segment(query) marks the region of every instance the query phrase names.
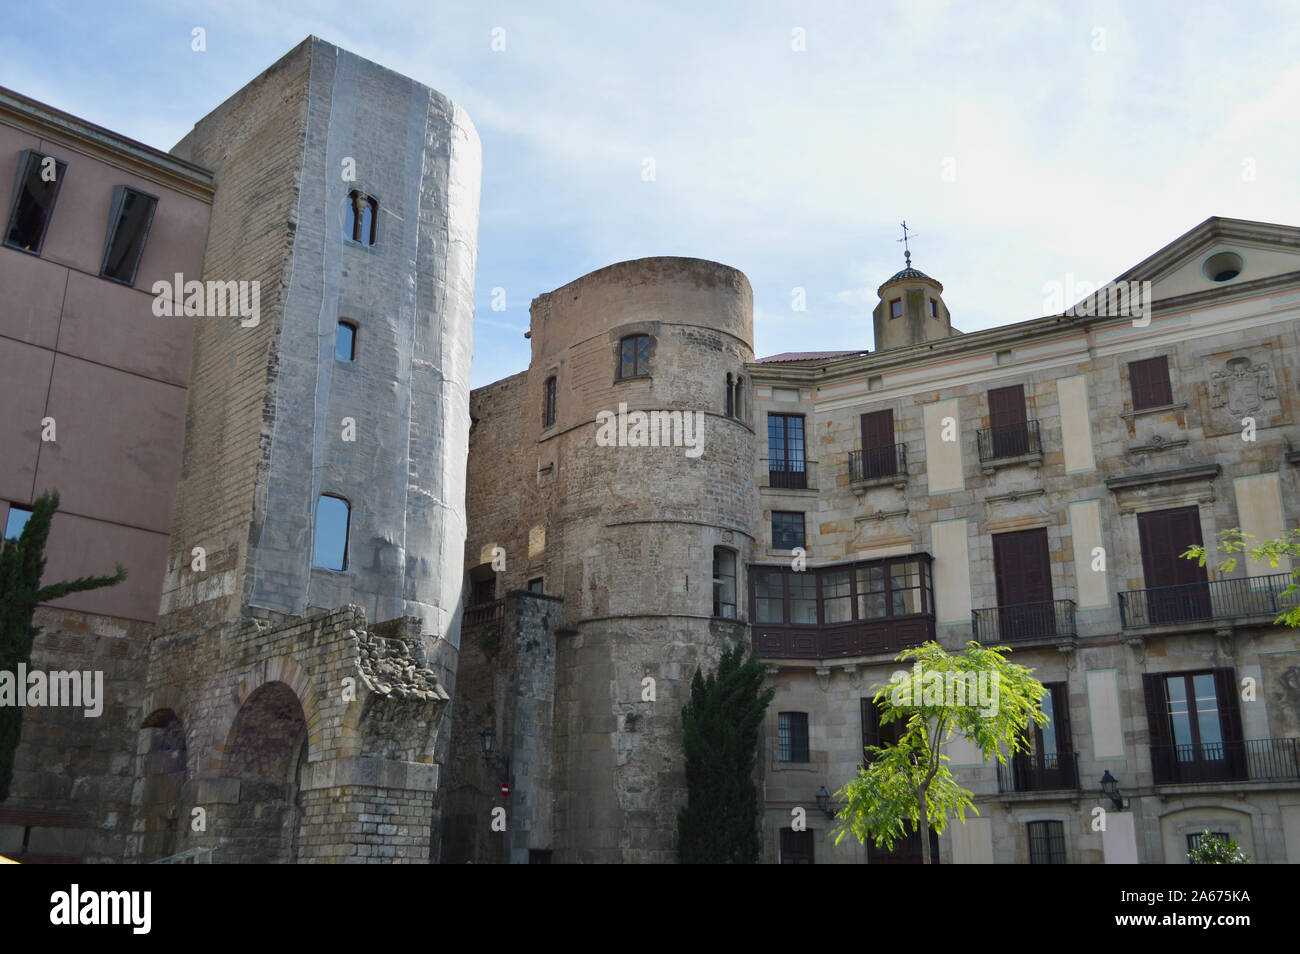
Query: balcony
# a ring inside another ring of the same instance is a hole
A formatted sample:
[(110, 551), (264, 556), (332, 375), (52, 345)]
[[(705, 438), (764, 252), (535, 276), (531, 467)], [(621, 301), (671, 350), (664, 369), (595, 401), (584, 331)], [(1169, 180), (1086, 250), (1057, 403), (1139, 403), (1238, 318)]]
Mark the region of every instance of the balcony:
[(1037, 419), (1010, 424), (978, 429), (977, 434), (977, 446), (980, 463), (986, 473), (1002, 466), (1023, 463), (1033, 466), (1041, 466), (1043, 456), (1040, 435), (1040, 426)]
[(848, 452), (848, 465), (850, 481), (855, 490), (869, 486), (889, 484), (905, 486), (907, 474), (906, 447), (903, 443)]
[(1274, 575), (1228, 579), (1120, 592), (1119, 600), (1122, 628), (1127, 629), (1187, 622), (1205, 622), (1256, 617), (1274, 618), (1292, 608), (1294, 600), (1281, 598), (1281, 594), (1291, 582), (1290, 574)]
[(1078, 753), (1062, 752), (1042, 756), (1018, 754), (1008, 759), (1006, 764), (997, 764), (998, 793), (1016, 793), (1046, 791), (1079, 790)]
[(492, 601), (471, 606), (466, 609), (462, 621), (462, 630), (498, 622), (504, 619), (505, 599), (497, 599)]
[(895, 557), (815, 567), (796, 572), (788, 565), (750, 564), (750, 615), (753, 644), (758, 656), (769, 659), (826, 659), (893, 654), (935, 638), (932, 558), (924, 552)]
[(1157, 785), (1207, 783), (1251, 780), (1260, 781), (1300, 779), (1300, 739), (1257, 739), (1243, 741), (1151, 746), (1151, 752), (1154, 780)]
[(814, 479), (816, 461), (793, 459), (766, 459), (768, 479), (764, 486), (769, 489), (808, 490), (817, 488)]
[(979, 642), (1020, 642), (1034, 640), (1052, 640), (1077, 637), (1075, 613), (1076, 605), (1073, 600), (1056, 600), (994, 607), (972, 610), (973, 638)]

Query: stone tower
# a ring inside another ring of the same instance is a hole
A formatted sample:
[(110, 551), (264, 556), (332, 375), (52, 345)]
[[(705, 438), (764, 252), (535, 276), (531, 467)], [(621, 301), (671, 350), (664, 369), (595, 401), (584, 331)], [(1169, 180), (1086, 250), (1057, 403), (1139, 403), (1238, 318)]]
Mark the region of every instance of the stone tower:
[[(533, 300), (531, 311), (532, 360), (528, 371), (474, 392), (469, 488), (471, 578), (490, 576), (489, 560), (496, 547), (506, 555), (495, 593), (525, 588), (563, 600), (558, 632), (525, 640), (515, 658), (519, 673), (501, 673), (501, 655), (480, 660), (496, 679), (467, 675), (466, 664), (485, 639), (467, 628), (453, 721), (454, 746), (470, 747), (446, 793), (459, 799), (444, 842), (444, 862), (473, 853), (455, 825), (486, 832), (488, 785), (476, 779), (480, 729), (493, 728), (499, 738), (520, 738), (520, 729), (500, 722), (513, 696), (544, 697), (549, 689), (521, 676), (553, 665), (553, 759), (536, 759), (536, 749), (514, 753), (509, 811), (526, 814), (534, 836), (526, 845), (511, 841), (511, 858), (526, 861), (529, 850), (553, 851), (554, 862), (674, 862), (677, 813), (686, 800), (680, 716), (696, 666), (712, 667), (723, 648), (749, 636), (736, 611), (737, 569), (755, 558), (751, 530), (755, 444), (745, 364), (752, 361), (752, 291), (743, 273), (717, 263), (685, 258), (652, 258), (610, 265)], [(673, 446), (674, 416), (688, 422), (699, 447)], [(656, 418), (654, 441), (638, 440), (638, 413), (671, 412)], [(511, 613), (529, 600), (523, 595), (506, 600)], [(507, 635), (520, 629), (507, 618)]]
[(877, 351), (906, 346), (948, 337), (955, 333), (951, 327), (950, 315), (942, 297), (943, 285), (912, 266), (908, 251), (905, 266), (880, 286), (877, 291), (879, 302), (873, 312), (874, 347)]
[(214, 171), (218, 184), (202, 277), (206, 282), (257, 282), (256, 313), (196, 319), (183, 468), (178, 486), (159, 634), (151, 646), (137, 778), (137, 859), (167, 853), (148, 834), (193, 806), (206, 809), (210, 829), (187, 843), (217, 850), (217, 861), (321, 859), (419, 860), (427, 857), (437, 775), (433, 747), (455, 667), (465, 530), (464, 489), (480, 163), (478, 135), (462, 109), (432, 90), (312, 36), (199, 122), (173, 153)]

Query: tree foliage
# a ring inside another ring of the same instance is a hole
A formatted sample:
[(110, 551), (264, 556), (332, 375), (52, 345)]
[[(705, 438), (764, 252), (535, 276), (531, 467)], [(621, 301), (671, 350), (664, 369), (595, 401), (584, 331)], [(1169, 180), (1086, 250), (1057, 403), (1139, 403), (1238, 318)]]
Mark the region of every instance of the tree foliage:
[[(1277, 616), (1274, 623), (1294, 628), (1300, 627), (1300, 568), (1300, 528), (1292, 529), (1287, 537), (1267, 541), (1257, 546), (1248, 546), (1246, 541), (1255, 539), (1253, 535), (1244, 533), (1240, 528), (1232, 528), (1221, 532), (1219, 550), (1227, 554), (1247, 553), (1251, 559), (1261, 563), (1267, 561), (1272, 568), (1278, 568), (1281, 558), (1289, 558), (1292, 565), (1289, 585), (1277, 593), (1280, 600), (1297, 603)], [(1207, 549), (1201, 545), (1192, 545), (1181, 556), (1197, 561), (1200, 567), (1205, 567), (1207, 560)], [(1230, 555), (1217, 565), (1217, 569), (1224, 574), (1232, 573), (1237, 568), (1238, 558)]]
[(1244, 853), (1234, 839), (1217, 837), (1207, 830), (1201, 833), (1197, 846), (1188, 852), (1188, 859), (1190, 864), (1250, 864), (1250, 857)]
[[(848, 833), (889, 851), (912, 831), (920, 831), (924, 864), (931, 863), (930, 829), (941, 834), (954, 814), (964, 822), (966, 810), (978, 814), (969, 791), (957, 784), (942, 748), (954, 735), (968, 739), (988, 758), (1004, 763), (1006, 755), (1028, 750), (1026, 731), (1031, 722), (1040, 726), (1048, 722), (1039, 705), (1045, 689), (1028, 668), (1005, 661), (1006, 647), (984, 647), (972, 640), (963, 652), (951, 656), (935, 641), (901, 653), (896, 660), (914, 662), (912, 670), (898, 672), (890, 683), (874, 686), (874, 700), (882, 709), (880, 723), (902, 722), (905, 728), (894, 745), (867, 747), (868, 763), (834, 796), (842, 805), (836, 837), (837, 845)], [(993, 705), (970, 704), (969, 694), (964, 700), (947, 690), (947, 686), (974, 686), (981, 678), (997, 702)]]
[(739, 642), (723, 654), (715, 673), (705, 677), (698, 667), (692, 680), (690, 698), (682, 710), (688, 804), (678, 814), (678, 858), (680, 863), (756, 863), (760, 853), (757, 794), (754, 781), (759, 732), (765, 712), (776, 691), (762, 688), (766, 667)]
[[(74, 593), (117, 584), (126, 578), (126, 569), (119, 564), (114, 575), (107, 577), (86, 577), (40, 586), (46, 562), (44, 552), (53, 516), (58, 507), (59, 495), (52, 491), (41, 495), (33, 504), (32, 513), (17, 540), (4, 540), (0, 547), (0, 671), (12, 673), (16, 679), (19, 664), (29, 665), (34, 640), (40, 630), (31, 624), (36, 606)], [(21, 737), (23, 708), (17, 705), (0, 707), (0, 802), (8, 797), (13, 773), (13, 759)], [(16, 690), (23, 692), (27, 687), (19, 685)]]

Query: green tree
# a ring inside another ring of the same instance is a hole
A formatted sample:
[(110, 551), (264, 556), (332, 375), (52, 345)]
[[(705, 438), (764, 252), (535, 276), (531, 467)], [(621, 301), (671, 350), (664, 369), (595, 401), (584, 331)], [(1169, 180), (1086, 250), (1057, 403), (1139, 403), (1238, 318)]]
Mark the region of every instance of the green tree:
[(1201, 833), (1196, 847), (1188, 851), (1188, 859), (1190, 864), (1250, 864), (1250, 858), (1240, 848), (1234, 839), (1217, 837), (1207, 830)]
[(757, 794), (754, 782), (759, 732), (765, 712), (776, 691), (762, 688), (767, 668), (740, 643), (723, 653), (715, 674), (704, 677), (698, 666), (692, 681), (690, 699), (682, 709), (687, 803), (678, 816), (678, 859), (680, 863), (757, 863), (760, 851)]
[[(1300, 593), (1300, 529), (1292, 529), (1287, 537), (1267, 541), (1257, 546), (1248, 546), (1246, 541), (1256, 539), (1237, 528), (1232, 528), (1221, 532), (1219, 550), (1229, 554), (1245, 552), (1256, 562), (1268, 562), (1271, 568), (1277, 568), (1282, 558), (1289, 558), (1292, 566), (1290, 583), (1276, 595), (1283, 602), (1295, 600), (1296, 594)], [(1276, 624), (1295, 628), (1300, 626), (1300, 602), (1281, 613), (1275, 620)], [(1201, 568), (1206, 565), (1208, 553), (1203, 545), (1194, 545), (1182, 554), (1183, 558), (1196, 560)], [(1235, 571), (1239, 558), (1230, 555), (1218, 564), (1217, 569), (1226, 574)]]
[(1005, 763), (1005, 753), (1013, 755), (1028, 749), (1027, 729), (1031, 722), (1043, 726), (1048, 720), (1039, 705), (1045, 689), (1028, 668), (1005, 661), (1006, 647), (984, 647), (972, 640), (961, 654), (949, 655), (937, 642), (931, 641), (897, 655), (898, 662), (913, 661), (913, 670), (896, 673), (891, 683), (875, 686), (874, 700), (882, 709), (880, 723), (902, 722), (906, 727), (894, 745), (867, 747), (869, 762), (834, 796), (841, 805), (836, 844), (851, 832), (864, 844), (869, 840), (888, 851), (911, 831), (920, 831), (924, 864), (931, 863), (930, 830), (941, 834), (954, 814), (964, 822), (967, 809), (978, 815), (969, 791), (958, 785), (941, 747), (955, 734), (971, 741), (986, 758)]
[[(40, 630), (31, 624), (36, 606), (74, 593), (117, 584), (126, 578), (126, 569), (119, 564), (111, 577), (87, 577), (40, 586), (45, 566), (44, 551), (52, 519), (59, 502), (58, 494), (52, 491), (41, 495), (34, 503), (30, 517), (17, 540), (4, 540), (0, 547), (0, 672), (11, 673), (16, 681), (19, 664), (29, 665), (34, 640)], [(12, 780), (15, 753), (21, 737), (23, 708), (15, 705), (0, 707), (0, 802), (8, 797)], [(24, 692), (27, 686), (16, 686), (17, 691)]]

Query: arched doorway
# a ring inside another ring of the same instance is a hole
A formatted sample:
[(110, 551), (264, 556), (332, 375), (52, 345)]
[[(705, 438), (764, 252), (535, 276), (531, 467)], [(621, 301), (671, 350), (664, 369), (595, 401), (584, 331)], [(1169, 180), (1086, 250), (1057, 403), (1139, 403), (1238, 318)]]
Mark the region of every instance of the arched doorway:
[(137, 751), (143, 784), (140, 793), (139, 818), (143, 826), (139, 833), (139, 858), (146, 862), (168, 857), (186, 849), (189, 830), (184, 788), (187, 768), (187, 747), (183, 724), (172, 709), (159, 709), (150, 714), (141, 725)]
[(223, 807), (228, 815), (217, 823), (223, 836), (223, 863), (291, 863), (296, 860), (298, 829), (301, 817), (298, 796), (301, 771), (307, 760), (307, 729), (302, 707), (294, 691), (283, 682), (270, 682), (258, 688), (247, 698), (234, 720), (227, 743), (227, 775), (240, 780), (238, 804)]

